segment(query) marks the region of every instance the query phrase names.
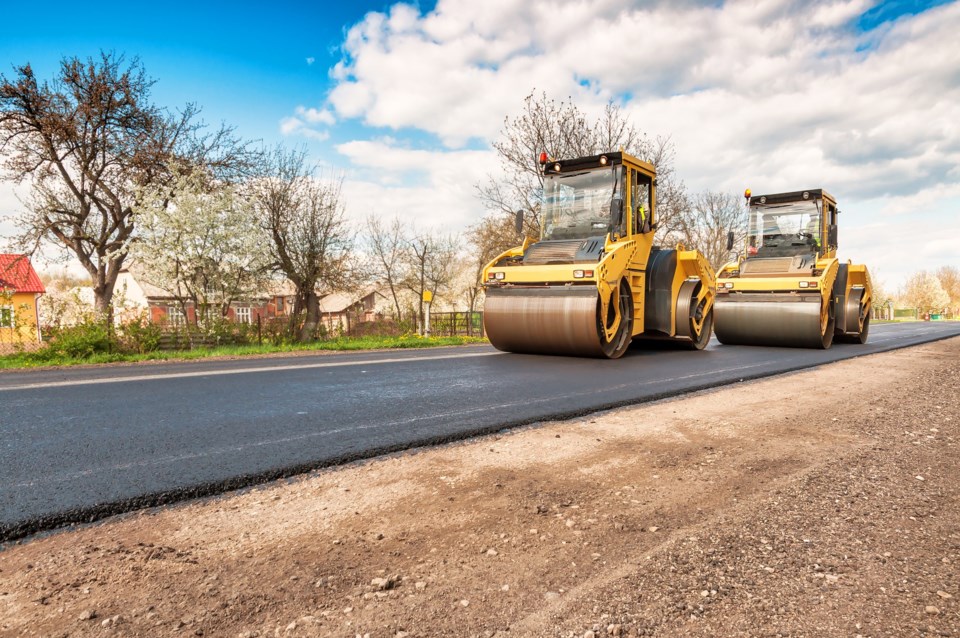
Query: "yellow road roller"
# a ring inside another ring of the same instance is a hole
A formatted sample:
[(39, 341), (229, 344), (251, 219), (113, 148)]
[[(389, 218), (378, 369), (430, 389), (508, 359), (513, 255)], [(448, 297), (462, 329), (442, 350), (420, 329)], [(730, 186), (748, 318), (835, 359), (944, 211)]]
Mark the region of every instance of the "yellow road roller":
[[(509, 352), (620, 358), (637, 339), (672, 340), (699, 351), (707, 345), (712, 331), (716, 278), (710, 264), (698, 251), (660, 248), (653, 245), (656, 223), (656, 174), (653, 165), (622, 152), (561, 160), (539, 155), (544, 184), (541, 205), (541, 238), (537, 241), (526, 238), (522, 245), (502, 253), (487, 265), (482, 275), (485, 292), (483, 322), (488, 339), (498, 349)], [(522, 226), (522, 212), (517, 215), (518, 234)]]
[(749, 210), (745, 250), (737, 259), (723, 266), (717, 276), (717, 299), (715, 307), (715, 332), (719, 342), (726, 344), (782, 346), (827, 349), (835, 342), (867, 343), (873, 287), (865, 265), (840, 262), (837, 257), (839, 212), (835, 198), (821, 189), (753, 196), (747, 189), (745, 197)]

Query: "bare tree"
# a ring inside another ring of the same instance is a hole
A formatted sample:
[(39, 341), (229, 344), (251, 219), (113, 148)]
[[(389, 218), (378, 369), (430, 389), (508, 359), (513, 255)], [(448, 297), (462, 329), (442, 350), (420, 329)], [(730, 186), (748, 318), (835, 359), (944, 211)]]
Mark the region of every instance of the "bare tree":
[(499, 156), (502, 172), (502, 178), (489, 177), (485, 183), (477, 185), (478, 196), (495, 216), (512, 217), (516, 210), (524, 210), (526, 236), (537, 238), (540, 234), (540, 213), (543, 179), (538, 157), (542, 151), (558, 158), (592, 155), (624, 148), (628, 153), (652, 163), (658, 171), (658, 237), (671, 231), (670, 220), (683, 205), (684, 186), (676, 178), (673, 171), (674, 147), (669, 138), (650, 139), (630, 123), (618, 105), (610, 102), (596, 121), (591, 122), (587, 115), (571, 102), (559, 102), (533, 92), (524, 99), (524, 106), (519, 116), (506, 118), (498, 141), (493, 146)]
[(473, 286), (467, 292), (470, 312), (475, 310), (478, 297), (483, 288), (481, 279), (485, 266), (505, 250), (522, 242), (522, 238), (518, 236), (514, 220), (504, 215), (491, 214), (486, 216), (478, 222), (467, 229), (466, 238), (471, 248), (470, 268), (473, 274)]
[(404, 286), (419, 297), (417, 318), (419, 333), (424, 334), (424, 292), (429, 291), (436, 297), (445, 294), (456, 273), (457, 244), (454, 237), (430, 232), (420, 232), (414, 234), (407, 245)]
[(251, 186), (251, 197), (261, 225), (267, 236), (266, 240), (270, 254), (270, 269), (283, 275), (295, 286), (296, 301), (291, 322), (297, 322), (306, 313), (298, 332), (298, 340), (305, 341), (315, 338), (319, 325), (321, 296), (335, 291), (347, 289), (352, 282), (350, 262), (354, 238), (345, 220), (341, 197), (342, 179), (325, 179), (314, 175), (314, 170), (307, 166), (305, 152), (301, 150), (290, 151), (279, 147), (265, 156), (260, 176)]
[(29, 63), (16, 68), (13, 79), (0, 74), (0, 151), (6, 154), (5, 168), (9, 177), (19, 183), (29, 179), (33, 188), (24, 213), (16, 220), (23, 231), (17, 242), (21, 250), (32, 254), (47, 242), (76, 257), (92, 279), (96, 309), (109, 319), (114, 286), (135, 235), (137, 198), (144, 186), (170, 184), (174, 177), (171, 166), (200, 164), (224, 178), (244, 165), (245, 149), (226, 127), (210, 135), (202, 135), (197, 106), (189, 105), (176, 114), (162, 109), (150, 102), (151, 81), (137, 59), (127, 64), (122, 56), (102, 52), (99, 58), (82, 61), (77, 57), (62, 59), (58, 75), (50, 82), (39, 82)]
[(746, 211), (739, 197), (727, 193), (706, 191), (693, 195), (690, 208), (677, 214), (675, 233), (690, 248), (694, 248), (700, 251), (717, 271), (729, 258), (727, 247), (729, 231), (734, 233), (734, 247), (742, 247), (746, 234)]
[(404, 257), (410, 242), (405, 227), (398, 218), (394, 218), (389, 224), (385, 224), (379, 217), (370, 214), (366, 221), (366, 237), (365, 242), (368, 255), (372, 263), (370, 267), (371, 275), (388, 287), (395, 310), (397, 322), (401, 321), (402, 315), (399, 297), (400, 289), (403, 278)]
[(445, 297), (451, 294), (451, 285), (457, 273), (458, 263), (458, 241), (456, 235), (446, 235), (436, 234), (431, 237), (431, 245), (425, 264), (425, 279), (428, 289), (432, 291), (435, 297)]
[(653, 164), (657, 172), (656, 209), (656, 240), (664, 245), (687, 240), (683, 231), (682, 215), (691, 208), (691, 199), (684, 183), (677, 175), (674, 166), (675, 148), (670, 138), (658, 136), (641, 149), (640, 158)]

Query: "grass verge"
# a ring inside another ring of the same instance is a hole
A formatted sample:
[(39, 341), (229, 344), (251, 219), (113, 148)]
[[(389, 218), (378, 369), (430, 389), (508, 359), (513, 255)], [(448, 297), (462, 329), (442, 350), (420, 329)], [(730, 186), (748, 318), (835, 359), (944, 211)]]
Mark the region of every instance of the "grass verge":
[(236, 345), (180, 351), (155, 351), (144, 354), (111, 352), (95, 353), (85, 357), (72, 357), (60, 355), (44, 350), (0, 356), (0, 369), (10, 369), (127, 362), (195, 360), (216, 357), (237, 357), (284, 353), (422, 348), (487, 343), (487, 339), (475, 337), (422, 337), (413, 335), (394, 337), (345, 337), (317, 342), (274, 345)]

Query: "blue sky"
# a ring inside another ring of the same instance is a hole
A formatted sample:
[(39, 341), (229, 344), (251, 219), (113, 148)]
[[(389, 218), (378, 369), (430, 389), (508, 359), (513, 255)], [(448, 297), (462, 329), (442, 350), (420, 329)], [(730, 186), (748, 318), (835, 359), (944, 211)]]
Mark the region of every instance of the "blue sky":
[(893, 0), (879, 3), (862, 13), (856, 21), (856, 27), (862, 31), (869, 31), (885, 23), (894, 21), (904, 16), (916, 15), (938, 5), (947, 4), (946, 0), (917, 1), (913, 0)]
[[(533, 88), (596, 113), (609, 99), (619, 102), (635, 124), (652, 135), (669, 135), (676, 147), (676, 169), (691, 190), (770, 191), (823, 187), (837, 195), (844, 211), (841, 254), (874, 264), (889, 287), (896, 287), (911, 271), (959, 261), (946, 235), (960, 235), (960, 49), (960, 7), (955, 3), (857, 0), (767, 0), (761, 3), (606, 0), (443, 0), (416, 4), (383, 2), (301, 3), (100, 3), (95, 11), (60, 2), (44, 3), (42, 13), (19, 3), (0, 9), (6, 32), (0, 38), (0, 71), (9, 75), (13, 65), (30, 62), (41, 78), (52, 77), (62, 56), (90, 56), (104, 49), (139, 57), (155, 83), (154, 101), (169, 108), (196, 101), (208, 123), (233, 125), (244, 138), (306, 145), (316, 160), (344, 178), (348, 213), (356, 220), (374, 212), (452, 231), (462, 230), (484, 213), (473, 186), (499, 169), (491, 148), (505, 116), (516, 113)], [(0, 236), (12, 230), (2, 216), (18, 206), (8, 184), (0, 183)]]
[[(149, 75), (157, 81), (152, 92), (157, 103), (171, 107), (194, 101), (202, 106), (205, 120), (235, 125), (243, 136), (273, 142), (281, 141), (279, 121), (304, 102), (322, 102), (329, 87), (328, 71), (338, 61), (347, 28), (363, 19), (367, 12), (387, 10), (389, 2), (241, 2), (229, 4), (179, 1), (160, 3), (104, 2), (94, 10), (78, 9), (76, 3), (48, 2), (43, 4), (43, 27), (19, 27), (37, 23), (37, 7), (17, 2), (0, 10), (7, 25), (19, 25), (0, 38), (0, 71), (9, 75), (12, 65), (31, 62), (40, 77), (51, 77), (63, 56), (95, 56), (102, 49), (140, 57)], [(433, 2), (419, 4), (431, 9)]]

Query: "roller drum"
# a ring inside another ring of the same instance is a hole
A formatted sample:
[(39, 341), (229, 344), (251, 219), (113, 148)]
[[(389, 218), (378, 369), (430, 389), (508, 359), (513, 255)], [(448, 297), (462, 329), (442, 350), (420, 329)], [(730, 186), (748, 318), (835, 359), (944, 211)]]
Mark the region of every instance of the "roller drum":
[(553, 288), (492, 288), (487, 291), (483, 319), (487, 337), (496, 348), (507, 352), (607, 357), (602, 346), (597, 317), (599, 297), (597, 289), (592, 286), (565, 286)]
[(755, 299), (733, 294), (720, 296), (714, 305), (714, 332), (720, 342), (724, 344), (777, 346), (824, 349), (832, 345), (834, 325), (828, 325), (826, 331), (821, 329), (821, 299), (820, 295), (786, 299), (767, 296)]

